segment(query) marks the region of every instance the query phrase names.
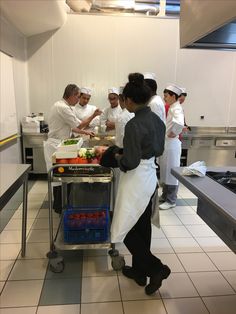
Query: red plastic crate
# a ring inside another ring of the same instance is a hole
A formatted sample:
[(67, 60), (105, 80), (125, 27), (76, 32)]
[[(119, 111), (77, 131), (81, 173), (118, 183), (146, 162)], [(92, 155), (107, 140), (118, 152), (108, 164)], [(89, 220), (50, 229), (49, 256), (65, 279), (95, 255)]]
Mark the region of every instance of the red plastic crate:
[(109, 208), (105, 207), (100, 208), (78, 209), (70, 209), (64, 212), (64, 242), (74, 244), (87, 243), (96, 243), (103, 242), (107, 241), (109, 233)]

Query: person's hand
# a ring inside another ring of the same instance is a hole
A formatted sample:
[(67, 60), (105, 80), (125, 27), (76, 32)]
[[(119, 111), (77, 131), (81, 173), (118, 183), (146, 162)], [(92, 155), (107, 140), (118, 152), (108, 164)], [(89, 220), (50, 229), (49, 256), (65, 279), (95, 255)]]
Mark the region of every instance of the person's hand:
[(95, 150), (96, 155), (101, 157), (104, 152), (108, 149), (108, 146), (97, 146), (96, 145)]
[(123, 154), (115, 153), (114, 157), (116, 158), (114, 159), (120, 159), (122, 155)]
[(100, 109), (96, 109), (93, 114), (94, 118), (95, 117), (102, 114), (102, 111)]
[(84, 130), (80, 130), (79, 134), (80, 133), (81, 134), (88, 135), (92, 137), (96, 136), (95, 135), (95, 133), (91, 131)]
[(187, 133), (188, 131), (188, 127), (185, 126), (182, 131), (183, 133)]
[(87, 135), (92, 136), (90, 137), (95, 137), (95, 133), (91, 131), (87, 131)]
[(171, 138), (175, 138), (176, 136), (176, 134), (174, 132), (170, 131), (167, 135), (167, 137)]
[(114, 122), (112, 122), (108, 120), (107, 119), (106, 124), (108, 130), (114, 129)]

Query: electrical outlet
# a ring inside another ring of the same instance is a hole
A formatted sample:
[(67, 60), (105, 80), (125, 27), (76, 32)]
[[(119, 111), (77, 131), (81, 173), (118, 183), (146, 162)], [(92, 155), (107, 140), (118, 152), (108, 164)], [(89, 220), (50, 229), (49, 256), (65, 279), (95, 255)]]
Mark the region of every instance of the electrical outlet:
[(204, 119), (204, 115), (201, 115), (200, 118), (202, 121)]

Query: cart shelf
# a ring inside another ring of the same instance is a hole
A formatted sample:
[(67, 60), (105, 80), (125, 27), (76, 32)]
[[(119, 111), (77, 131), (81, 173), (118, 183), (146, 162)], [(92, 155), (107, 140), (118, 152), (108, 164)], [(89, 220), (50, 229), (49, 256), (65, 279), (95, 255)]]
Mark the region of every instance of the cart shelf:
[(61, 222), (58, 232), (54, 240), (54, 244), (57, 249), (62, 250), (73, 250), (92, 249), (110, 249), (111, 247), (110, 237), (109, 236), (108, 240), (102, 243), (94, 243), (88, 244), (90, 243), (82, 244), (69, 244), (64, 242), (64, 236), (63, 223)]
[[(50, 246), (50, 250), (47, 254), (50, 268), (53, 272), (62, 272), (64, 269), (64, 262), (63, 257), (59, 255), (58, 251), (62, 250), (105, 249), (110, 249), (108, 253), (112, 259), (111, 264), (114, 270), (120, 270), (125, 264), (124, 257), (119, 255), (119, 251), (115, 249), (115, 244), (111, 243), (110, 232), (108, 234), (105, 238), (100, 238), (101, 242), (89, 243), (90, 239), (85, 243), (81, 243), (78, 240), (78, 244), (66, 243), (64, 237), (64, 231), (63, 220), (62, 218), (54, 238), (53, 229), (52, 200), (52, 183), (57, 182), (61, 183), (62, 189), (62, 203), (64, 211), (68, 209), (67, 202), (67, 185), (71, 183), (77, 184), (81, 186), (85, 185), (96, 189), (100, 184), (106, 187), (102, 192), (110, 194), (105, 197), (107, 200), (107, 207), (111, 211), (113, 210), (114, 200), (114, 172), (112, 168), (108, 168), (95, 164), (88, 165), (88, 164), (83, 165), (73, 164), (57, 164), (50, 169), (48, 173), (48, 186), (49, 208), (49, 226)], [(101, 190), (97, 190), (96, 195), (97, 199), (91, 194), (84, 196), (84, 189), (83, 192), (80, 196), (80, 202), (84, 201), (88, 196), (89, 201), (93, 200), (97, 201), (101, 200), (102, 196)], [(80, 207), (91, 207), (85, 204), (80, 204)], [(107, 220), (108, 227), (110, 227), (110, 219)], [(101, 204), (94, 204), (99, 208)]]

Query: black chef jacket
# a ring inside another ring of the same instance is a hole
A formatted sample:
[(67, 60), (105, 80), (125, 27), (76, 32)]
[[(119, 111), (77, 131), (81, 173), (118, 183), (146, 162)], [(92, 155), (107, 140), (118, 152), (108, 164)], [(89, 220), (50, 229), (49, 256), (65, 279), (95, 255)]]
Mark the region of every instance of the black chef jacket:
[(124, 171), (131, 170), (137, 167), (142, 159), (148, 159), (162, 155), (164, 150), (165, 134), (165, 124), (156, 114), (151, 111), (150, 107), (143, 107), (135, 112), (135, 117), (128, 121), (125, 127), (125, 132), (123, 141), (124, 147), (122, 156), (119, 160), (119, 165), (121, 170)]

